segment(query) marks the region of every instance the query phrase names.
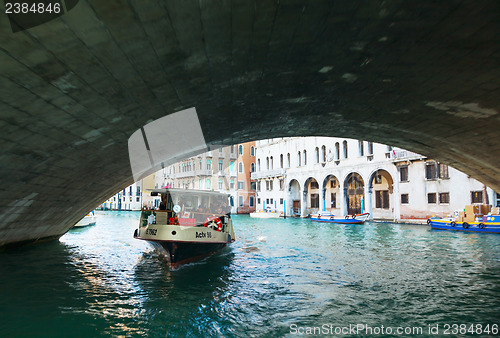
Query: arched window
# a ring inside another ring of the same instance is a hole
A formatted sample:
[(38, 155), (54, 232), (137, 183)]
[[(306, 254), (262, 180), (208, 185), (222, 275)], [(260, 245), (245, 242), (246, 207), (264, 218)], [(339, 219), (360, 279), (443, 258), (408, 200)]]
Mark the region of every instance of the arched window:
[(251, 146), (251, 150), (250, 154), (251, 156), (255, 156), (255, 147), (253, 146)]
[(239, 150), (239, 154), (242, 155), (243, 155), (243, 146), (241, 145), (240, 144), (238, 148)]
[(364, 141), (358, 141), (359, 152), (359, 156), (364, 156)]
[(343, 158), (346, 159), (348, 158), (348, 149), (347, 142), (345, 139), (343, 142)]
[(257, 170), (260, 171), (261, 171), (260, 159), (258, 159), (257, 164)]
[(307, 165), (307, 154), (305, 149), (303, 152), (303, 161), (304, 165)]
[(255, 163), (251, 163), (251, 172), (255, 172)]
[(236, 162), (232, 161), (230, 163), (230, 171), (234, 173), (235, 171), (235, 163)]
[(239, 173), (242, 173), (243, 171), (243, 163), (241, 162), (239, 162), (238, 166), (239, 164)]
[(317, 146), (315, 149), (315, 154), (316, 162), (314, 163), (319, 163), (320, 161), (319, 153), (319, 149)]
[(299, 150), (298, 154), (297, 159), (298, 166), (301, 166), (301, 153)]
[(336, 142), (335, 147), (335, 159), (338, 160), (340, 159), (340, 147), (338, 142)]
[(326, 162), (326, 147), (324, 144), (321, 149), (322, 157), (321, 155), (322, 159), (322, 162)]
[(266, 169), (269, 170), (269, 157), (266, 157)]
[(270, 168), (272, 171), (273, 167), (273, 158), (271, 155), (270, 160)]
[(373, 142), (368, 142), (368, 155), (373, 155)]
[(290, 153), (288, 153), (287, 156), (287, 168), (290, 168), (291, 163), (289, 162), (291, 162), (290, 159)]
[(207, 170), (211, 170), (211, 160), (209, 159), (207, 159), (206, 168)]
[(283, 168), (284, 163), (283, 162), (283, 154), (281, 154), (280, 157), (280, 168)]

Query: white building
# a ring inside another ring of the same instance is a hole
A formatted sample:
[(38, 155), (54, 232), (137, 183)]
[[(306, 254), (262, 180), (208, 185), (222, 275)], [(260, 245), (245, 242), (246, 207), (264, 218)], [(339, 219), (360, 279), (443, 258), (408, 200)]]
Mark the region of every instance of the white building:
[[(462, 210), (466, 204), (481, 203), (483, 198), (483, 184), (453, 168), (421, 155), (389, 146), (375, 143), (350, 139), (318, 137), (302, 137), (298, 138), (273, 139), (256, 142), (257, 154), (257, 171), (251, 175), (257, 183), (257, 210), (271, 209), (290, 215), (298, 215), (303, 216), (320, 211), (327, 211), (340, 215), (369, 212), (374, 219), (402, 220), (407, 219), (425, 219), (432, 215), (445, 216), (456, 210)], [(490, 204), (499, 204), (494, 191), (488, 188), (487, 193)]]
[(142, 202), (141, 180), (134, 183), (116, 194), (103, 203), (99, 208), (105, 210), (125, 210), (130, 211), (141, 210)]

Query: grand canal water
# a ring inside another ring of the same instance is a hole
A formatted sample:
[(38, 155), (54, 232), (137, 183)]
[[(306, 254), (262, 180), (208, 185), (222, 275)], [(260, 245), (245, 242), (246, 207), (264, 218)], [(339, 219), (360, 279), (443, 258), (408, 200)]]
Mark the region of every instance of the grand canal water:
[(57, 241), (21, 248), (0, 254), (0, 335), (4, 337), (19, 336), (195, 336), (286, 336), (302, 328), (331, 324), (337, 327), (360, 324), (376, 327), (422, 327), (425, 335), (429, 326), (443, 328), (445, 324), (500, 324), (500, 236), (432, 231), (425, 226), (384, 223), (369, 223), (353, 226), (315, 223), (300, 219), (259, 220), (243, 216), (234, 216), (237, 241), (219, 254), (171, 273), (164, 261), (146, 243), (131, 238), (139, 215), (134, 212), (99, 212), (96, 227), (71, 231)]

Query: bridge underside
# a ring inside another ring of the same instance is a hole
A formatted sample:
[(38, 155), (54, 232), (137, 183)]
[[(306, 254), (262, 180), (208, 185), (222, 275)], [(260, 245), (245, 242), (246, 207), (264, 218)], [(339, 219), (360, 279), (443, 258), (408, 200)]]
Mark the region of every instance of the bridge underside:
[(0, 174), (3, 182), (0, 191), (0, 245), (62, 234), (87, 212), (132, 181), (126, 140), (140, 127), (153, 120), (195, 106), (207, 144), (229, 144), (272, 137), (321, 135), (356, 138), (395, 145), (442, 160), (500, 191), (499, 131), (500, 127), (500, 6), (498, 1), (400, 1), (195, 1), (104, 1), (82, 1), (65, 15), (36, 27), (13, 34), (6, 16), (0, 16)]

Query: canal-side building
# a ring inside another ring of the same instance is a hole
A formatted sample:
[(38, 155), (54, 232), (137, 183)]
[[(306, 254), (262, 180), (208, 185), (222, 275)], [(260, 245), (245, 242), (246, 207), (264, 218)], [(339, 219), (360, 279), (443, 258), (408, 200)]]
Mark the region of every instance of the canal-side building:
[(132, 211), (141, 210), (142, 204), (142, 180), (132, 184), (116, 194), (100, 205), (99, 209), (104, 210), (117, 210)]
[(256, 190), (255, 183), (251, 179), (251, 173), (255, 172), (256, 168), (256, 153), (255, 142), (250, 142), (237, 145), (238, 156), (237, 163), (237, 177), (236, 204), (238, 213), (250, 213), (255, 211), (255, 196)]
[(101, 204), (97, 209), (104, 210), (136, 211), (141, 210), (142, 207), (151, 208), (155, 206), (155, 198), (151, 196), (149, 189), (155, 188), (155, 174), (151, 174), (144, 178), (123, 189), (123, 190), (117, 193)]
[(257, 192), (257, 211), (273, 210), (290, 215), (306, 216), (319, 211), (325, 211), (340, 215), (370, 212), (372, 218), (389, 220), (424, 219), (432, 215), (445, 216), (456, 210), (463, 210), (465, 205), (473, 203), (482, 203), (484, 193), (490, 204), (498, 203), (496, 193), (478, 181), (455, 169), (433, 159), (402, 149), (376, 143), (350, 139), (318, 137), (300, 137), (263, 140), (256, 142), (257, 154), (256, 172), (251, 175), (256, 182)]
[(209, 190), (232, 194), (234, 202), (233, 213), (247, 213), (255, 210), (255, 189), (252, 190), (250, 179), (251, 168), (255, 166), (255, 142), (249, 142), (215, 149), (197, 156), (191, 157), (169, 166), (157, 172), (155, 176), (155, 188), (167, 187), (189, 189)]

